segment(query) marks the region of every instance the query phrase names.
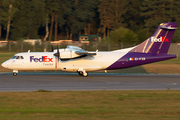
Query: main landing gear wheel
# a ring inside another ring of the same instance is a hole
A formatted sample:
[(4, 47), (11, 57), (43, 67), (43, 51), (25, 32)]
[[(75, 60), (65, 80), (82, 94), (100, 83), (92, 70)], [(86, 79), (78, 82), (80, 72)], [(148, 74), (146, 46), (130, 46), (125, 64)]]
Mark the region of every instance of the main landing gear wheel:
[(17, 76), (17, 73), (15, 72), (14, 71), (13, 76)]
[(80, 71), (77, 73), (81, 76), (87, 77), (88, 75), (88, 73), (86, 72)]
[(81, 71), (80, 71), (77, 73), (81, 76), (83, 76), (83, 72)]
[(86, 73), (85, 71), (83, 74), (84, 77), (87, 77), (88, 75), (87, 71)]

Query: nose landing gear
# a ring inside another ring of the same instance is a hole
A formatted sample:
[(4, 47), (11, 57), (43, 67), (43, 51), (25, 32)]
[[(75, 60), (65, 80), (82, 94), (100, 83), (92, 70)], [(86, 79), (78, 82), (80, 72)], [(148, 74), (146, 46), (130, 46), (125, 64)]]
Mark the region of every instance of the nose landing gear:
[(14, 71), (13, 76), (17, 76), (17, 73), (15, 72)]
[(18, 70), (13, 70), (13, 76), (17, 76)]

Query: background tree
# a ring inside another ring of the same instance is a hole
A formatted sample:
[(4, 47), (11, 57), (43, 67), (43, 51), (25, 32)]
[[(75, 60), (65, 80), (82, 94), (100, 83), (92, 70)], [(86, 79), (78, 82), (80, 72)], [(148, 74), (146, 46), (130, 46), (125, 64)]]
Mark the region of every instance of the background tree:
[(45, 25), (46, 33), (44, 39), (43, 37), (43, 41), (46, 41), (49, 35), (49, 25), (48, 27), (49, 23), (49, 15), (50, 17), (52, 7), (51, 4), (52, 1), (50, 0), (45, 0)]
[(60, 7), (58, 13), (56, 14), (55, 21), (55, 37), (57, 41), (57, 36), (59, 32), (58, 33), (59, 28), (61, 31), (64, 31), (63, 25), (64, 26), (66, 22), (66, 17), (70, 15), (72, 13), (71, 4), (71, 0), (61, 0), (60, 2), (59, 0), (59, 5)]
[(172, 10), (173, 6), (172, 0), (171, 1), (169, 0), (161, 0), (157, 1), (151, 0), (144, 0), (141, 7), (141, 14), (144, 19), (145, 24), (146, 25), (144, 26), (148, 28), (150, 33), (152, 34), (152, 31), (153, 33), (157, 26), (157, 25), (163, 22), (175, 21), (175, 20), (172, 16), (171, 18), (171, 13), (174, 12), (176, 12)]
[(4, 25), (7, 26), (6, 29), (6, 36), (5, 41), (8, 41), (9, 37), (10, 30), (11, 22), (14, 16), (14, 15), (17, 11), (18, 10), (16, 6), (16, 1), (14, 0), (3, 0), (2, 3), (2, 14), (1, 12), (4, 23)]
[[(3, 17), (2, 19), (2, 14), (0, 14), (0, 39), (1, 41), (2, 29), (2, 23)], [(0, 0), (0, 13), (4, 12), (3, 11), (2, 2), (2, 0)]]
[(58, 3), (58, 0), (46, 0), (46, 9), (47, 13), (46, 11), (47, 16), (46, 14), (47, 18), (46, 18), (47, 20), (49, 16), (51, 21), (50, 27), (49, 40), (50, 41), (51, 41), (53, 29), (55, 18), (55, 17), (58, 12), (60, 7)]
[(127, 7), (126, 6), (128, 2), (126, 1), (128, 0), (99, 0), (100, 3), (99, 4), (98, 9), (100, 16), (99, 15), (100, 20), (100, 24), (99, 33), (103, 33), (103, 37), (109, 36), (109, 34), (110, 30), (114, 30), (117, 29), (122, 26), (125, 26), (125, 24), (123, 16), (127, 11)]
[[(148, 30), (149, 34), (153, 34), (153, 33), (157, 27), (158, 24), (165, 22), (179, 22), (180, 14), (179, 15), (180, 10), (179, 6), (180, 4), (180, 0), (161, 0), (157, 1), (151, 0), (145, 0), (142, 2), (141, 11), (141, 16), (143, 17), (145, 25), (144, 25)], [(179, 38), (180, 38), (180, 36), (177, 34), (179, 30), (178, 29), (175, 33), (176, 39)]]
[(96, 16), (98, 1), (96, 0), (87, 0), (89, 1), (84, 1), (84, 5), (82, 6), (85, 8), (81, 8), (85, 10), (84, 12), (87, 14), (87, 17), (85, 21), (84, 32), (84, 34), (91, 34), (91, 26), (93, 25), (92, 21), (93, 23), (93, 20), (96, 20), (94, 18), (98, 16)]
[[(76, 35), (79, 33), (81, 33), (82, 30), (84, 30), (84, 34), (88, 34), (88, 31), (90, 31), (90, 23), (92, 19), (92, 17), (95, 13), (94, 14), (96, 7), (97, 9), (97, 1), (95, 0), (74, 0), (76, 1), (72, 1), (72, 7), (71, 5), (72, 11), (67, 17), (66, 22), (66, 26), (67, 24), (66, 30), (70, 32), (67, 32), (67, 36), (71, 39), (73, 34)], [(88, 25), (89, 22), (89, 27)], [(88, 28), (89, 30), (86, 29)]]
[[(121, 27), (125, 27), (132, 31), (138, 35), (139, 42), (145, 39), (149, 35), (153, 34), (153, 33), (159, 24), (165, 22), (180, 22), (180, 0), (160, 0), (158, 1), (150, 0), (90, 0), (0, 0), (0, 38), (7, 40), (10, 38), (14, 40), (34, 38), (42, 38), (45, 42), (49, 36), (49, 40), (67, 39), (71, 39), (75, 40), (79, 34), (97, 34), (105, 38), (113, 31), (118, 29)], [(176, 30), (173, 42), (177, 42), (180, 38), (180, 30), (178, 29)]]
[[(180, 4), (180, 0), (170, 0), (169, 3), (170, 3), (169, 8), (170, 16), (168, 17), (172, 18), (172, 22), (177, 22), (179, 27), (180, 23), (179, 25), (180, 21), (180, 6), (179, 8)], [(180, 42), (180, 29), (177, 29), (174, 35), (172, 43), (173, 42)], [(169, 22), (171, 22), (170, 20)]]
[(99, 34), (103, 34), (103, 38), (106, 38), (107, 34), (107, 28), (111, 28), (112, 19), (111, 16), (112, 15), (110, 11), (111, 11), (109, 8), (109, 3), (112, 1), (110, 0), (99, 0), (98, 11), (99, 12), (100, 24), (98, 32)]
[(125, 20), (125, 24), (127, 25), (126, 27), (134, 31), (136, 31), (142, 29), (144, 26), (144, 20), (142, 16), (141, 15), (141, 9), (140, 11), (141, 5), (144, 0), (129, 0), (129, 3), (127, 5), (127, 11), (124, 16), (123, 16)]
[(38, 30), (40, 26), (44, 24), (45, 16), (44, 8), (45, 8), (44, 0), (22, 0), (21, 3), (18, 8), (19, 8), (19, 11), (14, 15), (16, 16), (13, 22), (12, 21), (13, 28), (13, 32), (12, 37), (17, 39), (18, 38), (23, 38), (25, 37), (26, 39), (33, 38), (38, 38)]
[(112, 28), (110, 29), (116, 30), (114, 29), (119, 29), (119, 27), (128, 26), (125, 24), (127, 24), (124, 18), (125, 14), (126, 13), (127, 13), (128, 8), (127, 4), (128, 6), (128, 0), (111, 0), (111, 4), (110, 4), (109, 8), (111, 11), (112, 17), (111, 15), (112, 19), (112, 21), (111, 25), (112, 23)]
[(118, 29), (110, 32), (110, 37), (112, 41), (112, 42), (117, 43), (121, 43), (119, 42), (126, 43), (137, 43), (138, 41), (138, 36), (132, 31), (126, 28), (121, 27)]

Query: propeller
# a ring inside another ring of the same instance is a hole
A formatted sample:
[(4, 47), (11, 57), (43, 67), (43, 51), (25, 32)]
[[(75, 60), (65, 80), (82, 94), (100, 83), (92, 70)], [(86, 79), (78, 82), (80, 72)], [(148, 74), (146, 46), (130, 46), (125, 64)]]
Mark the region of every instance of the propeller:
[(57, 46), (57, 53), (56, 53), (53, 55), (57, 57), (57, 64), (56, 67), (58, 65), (60, 57), (60, 51), (59, 53), (58, 43)]

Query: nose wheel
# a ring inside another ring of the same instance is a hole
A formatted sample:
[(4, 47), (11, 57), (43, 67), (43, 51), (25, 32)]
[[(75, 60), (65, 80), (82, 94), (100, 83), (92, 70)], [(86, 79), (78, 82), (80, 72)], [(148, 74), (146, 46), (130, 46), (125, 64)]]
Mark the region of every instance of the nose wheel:
[(14, 71), (13, 76), (17, 76), (17, 73), (15, 72)]
[(18, 70), (13, 70), (13, 76), (17, 76)]

